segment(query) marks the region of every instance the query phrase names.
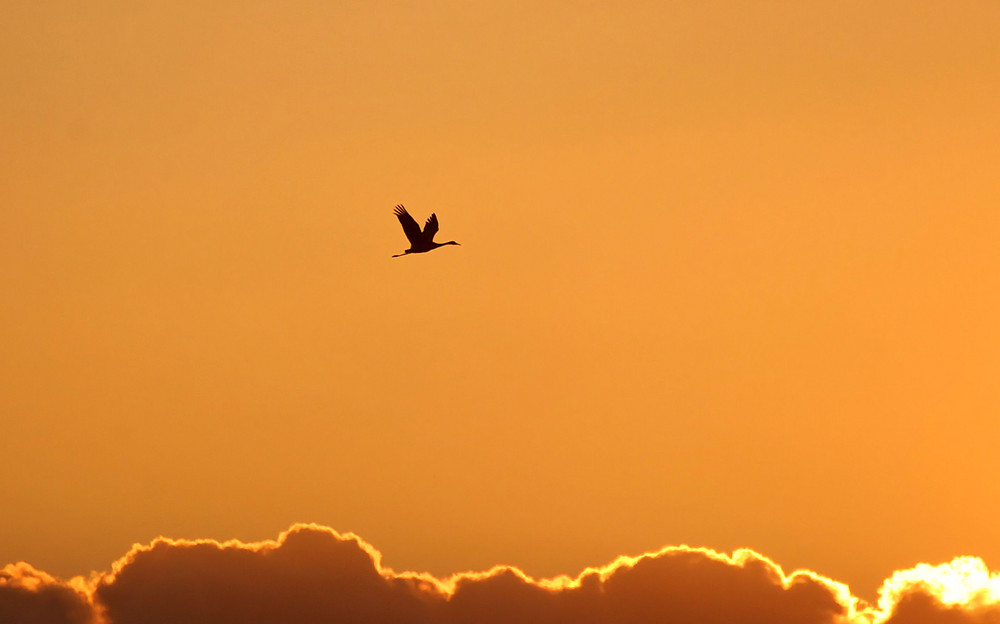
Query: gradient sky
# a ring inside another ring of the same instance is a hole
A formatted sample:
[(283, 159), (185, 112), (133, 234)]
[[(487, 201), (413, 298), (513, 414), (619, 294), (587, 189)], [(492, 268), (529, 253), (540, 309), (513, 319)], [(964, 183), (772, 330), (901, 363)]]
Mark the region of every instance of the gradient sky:
[[(701, 0), (677, 2), (87, 2), (6, 3), (0, 23), (0, 417), (0, 563), (23, 560), (60, 577), (103, 570), (132, 544), (160, 536), (262, 540), (301, 520), (356, 532), (379, 546), (391, 568), (444, 574), (505, 563), (545, 577), (672, 544), (757, 550), (786, 567), (814, 569), (869, 597), (894, 570), (971, 554), (1000, 567), (997, 442), (1000, 438), (1000, 3), (906, 0), (828, 2)], [(461, 242), (427, 255), (390, 259), (408, 246), (391, 207), (403, 202), (419, 222), (437, 212), (441, 239)]]

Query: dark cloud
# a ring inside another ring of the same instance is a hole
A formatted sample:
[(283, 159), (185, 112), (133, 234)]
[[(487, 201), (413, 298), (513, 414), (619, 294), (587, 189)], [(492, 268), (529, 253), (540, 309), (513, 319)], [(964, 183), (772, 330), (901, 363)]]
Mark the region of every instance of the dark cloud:
[(765, 559), (747, 554), (736, 561), (701, 549), (672, 548), (636, 559), (623, 558), (601, 570), (589, 570), (574, 581), (565, 580), (560, 587), (545, 587), (507, 568), (485, 577), (463, 578), (456, 584), (454, 595), (448, 604), (449, 622), (574, 622), (578, 623), (625, 622), (661, 622), (667, 620), (678, 623), (743, 622), (749, 623), (766, 622), (834, 623), (843, 619), (850, 612), (850, 603), (839, 594), (836, 586), (803, 574), (786, 580), (778, 567)]
[(622, 557), (601, 568), (589, 568), (577, 577), (535, 580), (515, 568), (501, 566), (482, 573), (463, 573), (443, 580), (419, 573), (397, 573), (381, 565), (379, 552), (359, 538), (314, 525), (296, 525), (273, 541), (253, 543), (158, 539), (148, 546), (137, 546), (114, 565), (112, 572), (85, 583), (81, 578), (62, 583), (24, 563), (7, 566), (0, 577), (0, 623), (145, 624), (280, 624), (343, 622), (437, 624), (567, 624), (671, 622), (678, 624), (912, 624), (1000, 624), (1000, 583), (978, 559), (965, 558), (937, 567), (923, 565), (894, 574), (884, 585), (877, 609), (854, 598), (845, 586), (806, 570), (786, 575), (776, 563), (748, 549), (729, 556), (705, 549), (672, 547), (637, 557)]
[(641, 558), (634, 566), (619, 568), (606, 580), (603, 587), (609, 613), (621, 614), (633, 622), (661, 621), (666, 613), (676, 622), (744, 622), (748, 623), (783, 622), (820, 623), (837, 622), (849, 613), (850, 605), (842, 602), (834, 586), (805, 575), (798, 575), (786, 580), (780, 569), (768, 560), (745, 551), (735, 561), (702, 550), (669, 549), (654, 557)]
[(254, 545), (158, 540), (150, 546), (134, 550), (96, 589), (96, 596), (113, 624), (154, 624), (180, 621), (193, 623), (366, 621), (457, 624), (659, 622), (667, 618), (676, 623), (747, 622), (800, 622), (804, 624), (831, 624), (844, 620), (852, 611), (846, 592), (838, 592), (837, 585), (803, 573), (787, 579), (775, 564), (746, 550), (733, 559), (706, 550), (674, 548), (638, 558), (622, 558), (605, 568), (588, 570), (578, 578), (536, 582), (514, 568), (499, 567), (485, 573), (459, 575), (443, 581), (420, 575), (400, 575), (381, 567), (378, 552), (354, 536), (341, 536), (323, 527), (300, 526), (283, 535), (277, 542)]
[(116, 572), (96, 585), (95, 598), (105, 609), (106, 617), (114, 624), (151, 624), (184, 622), (190, 624), (344, 622), (431, 622), (429, 605), (441, 597), (418, 580), (380, 573), (377, 553), (354, 536), (340, 536), (327, 529), (301, 525), (282, 535), (278, 542), (252, 545), (206, 541), (192, 542), (158, 539), (148, 547), (136, 548), (118, 564)]
[(899, 602), (895, 604), (889, 617), (885, 620), (884, 624), (1000, 624), (1000, 608), (997, 604), (987, 605), (964, 604), (952, 605), (943, 604), (935, 595), (918, 590), (902, 595)]
[(88, 624), (93, 621), (94, 613), (86, 588), (81, 584), (61, 582), (47, 574), (37, 570), (27, 563), (22, 562), (7, 565), (0, 572), (0, 623), (7, 624)]

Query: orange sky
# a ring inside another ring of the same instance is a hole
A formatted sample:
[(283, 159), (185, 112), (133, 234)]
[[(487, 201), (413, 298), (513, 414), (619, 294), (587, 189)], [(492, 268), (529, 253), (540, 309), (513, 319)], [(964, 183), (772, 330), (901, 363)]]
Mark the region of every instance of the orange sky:
[[(104, 569), (131, 544), (159, 536), (260, 540), (303, 520), (357, 532), (386, 552), (386, 566), (444, 574), (506, 563), (545, 577), (671, 544), (755, 549), (787, 567), (817, 570), (869, 598), (893, 570), (972, 554), (1000, 567), (998, 480), (1000, 313), (1000, 4), (980, 1), (571, 3), (117, 2), (11, 4), (0, 21), (0, 289), (0, 451), (8, 468), (0, 473), (0, 563), (22, 560), (61, 577)], [(401, 201), (419, 221), (437, 212), (441, 239), (462, 242), (427, 255), (389, 259), (408, 246), (391, 208)]]

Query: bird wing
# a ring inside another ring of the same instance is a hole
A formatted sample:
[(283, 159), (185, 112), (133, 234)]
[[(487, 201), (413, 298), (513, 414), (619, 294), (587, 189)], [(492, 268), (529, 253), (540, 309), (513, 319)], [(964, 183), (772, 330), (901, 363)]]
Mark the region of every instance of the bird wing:
[(420, 228), (418, 224), (402, 205), (396, 205), (394, 212), (402, 226), (406, 236), (412, 245), (416, 245), (420, 243), (422, 236)]
[(433, 213), (428, 219), (423, 229), (423, 237), (426, 242), (432, 242), (434, 237), (438, 230), (438, 221), (435, 213)]

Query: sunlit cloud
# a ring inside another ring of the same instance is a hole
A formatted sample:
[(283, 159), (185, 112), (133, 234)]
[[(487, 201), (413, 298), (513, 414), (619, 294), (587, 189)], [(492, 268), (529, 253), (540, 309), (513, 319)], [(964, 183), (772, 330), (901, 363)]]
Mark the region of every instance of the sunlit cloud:
[(942, 565), (919, 564), (910, 569), (897, 571), (883, 583), (878, 604), (880, 611), (886, 616), (885, 621), (891, 624), (901, 624), (911, 622), (936, 621), (962, 623), (1000, 623), (1000, 574), (990, 572), (982, 560), (974, 557), (960, 557)]
[(893, 573), (883, 584), (876, 606), (854, 597), (846, 585), (806, 569), (787, 573), (775, 562), (748, 548), (726, 554), (703, 548), (673, 546), (637, 556), (622, 556), (605, 565), (587, 568), (577, 575), (538, 580), (511, 566), (498, 566), (483, 572), (462, 572), (443, 579), (419, 572), (398, 572), (382, 565), (381, 552), (358, 536), (311, 524), (299, 524), (271, 540), (258, 542), (158, 539), (146, 545), (136, 545), (104, 574), (61, 581), (25, 563), (10, 564), (0, 571), (0, 622), (60, 624), (258, 623), (370, 622), (438, 624), (660, 622), (712, 624), (716, 623), (889, 624), (923, 623), (994, 624), (1000, 621), (1000, 579), (981, 560), (967, 556), (938, 566), (923, 564)]

